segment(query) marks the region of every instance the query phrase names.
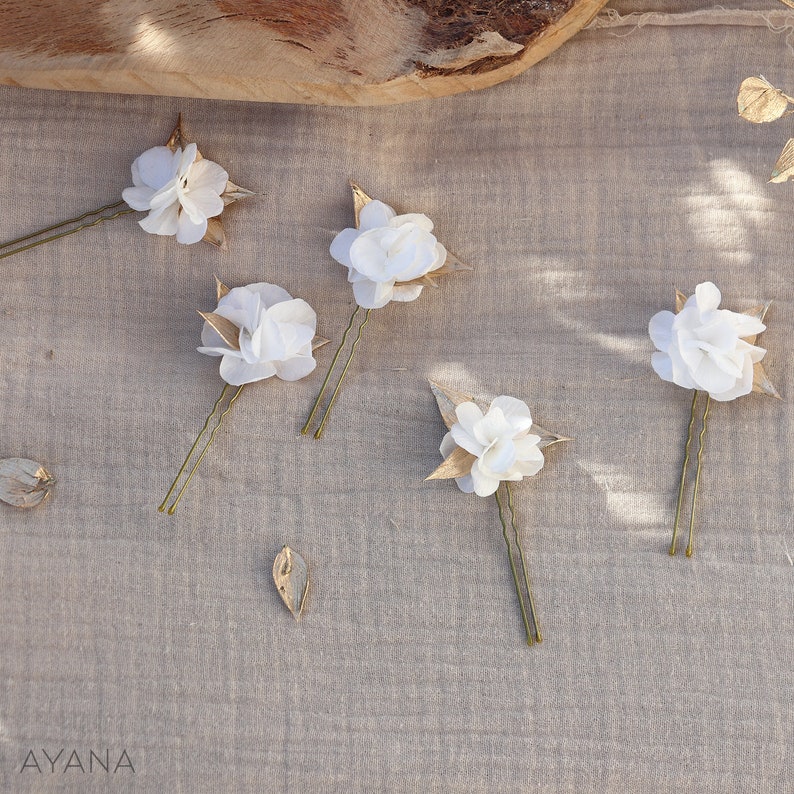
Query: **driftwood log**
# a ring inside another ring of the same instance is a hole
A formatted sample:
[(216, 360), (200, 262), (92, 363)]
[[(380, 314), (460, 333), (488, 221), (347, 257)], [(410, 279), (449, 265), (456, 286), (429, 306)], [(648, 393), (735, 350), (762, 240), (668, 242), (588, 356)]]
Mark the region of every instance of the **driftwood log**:
[(0, 0), (0, 84), (56, 89), (339, 105), (378, 105), (446, 95), (488, 87), (516, 75), (557, 48), (591, 19), (607, 0), (283, 0)]

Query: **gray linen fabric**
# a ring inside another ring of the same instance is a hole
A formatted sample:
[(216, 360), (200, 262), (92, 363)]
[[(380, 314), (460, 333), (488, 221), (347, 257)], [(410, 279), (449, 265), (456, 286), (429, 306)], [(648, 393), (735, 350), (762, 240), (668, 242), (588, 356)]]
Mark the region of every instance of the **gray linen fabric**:
[[(520, 78), (478, 94), (380, 109), (319, 108), (0, 89), (0, 241), (112, 201), (128, 183), (131, 159), (166, 137), (181, 109), (191, 138), (237, 182), (260, 193), (225, 213), (229, 253), (145, 235), (131, 215), (3, 261), (0, 456), (23, 455), (43, 461), (60, 480), (50, 501), (27, 513), (0, 506), (0, 791), (149, 792), (778, 792), (792, 790), (792, 659), (794, 655), (791, 412), (794, 378), (788, 345), (794, 334), (792, 231), (793, 186), (766, 184), (792, 121), (755, 127), (736, 116), (735, 95), (740, 79), (757, 73), (794, 92), (794, 60), (785, 35), (763, 24), (715, 24), (588, 30)], [(300, 383), (265, 381), (245, 389), (173, 519), (155, 510), (221, 387), (216, 360), (199, 355), (200, 310), (214, 307), (213, 272), (230, 285), (271, 280), (310, 302), (319, 314), (318, 332), (337, 342), (354, 303), (342, 269), (326, 252), (335, 231), (351, 224), (348, 177), (400, 209), (427, 212), (448, 248), (475, 267), (411, 302), (374, 312), (323, 441), (298, 435), (332, 355), (332, 345), (318, 351), (319, 370)], [(667, 556), (690, 394), (654, 376), (646, 327), (651, 315), (708, 278), (720, 285), (727, 308), (743, 309), (770, 297), (767, 370), (786, 400), (752, 396), (714, 407), (707, 438), (694, 559)], [(426, 378), (488, 398), (503, 393), (525, 398), (538, 422), (576, 441), (550, 450), (542, 473), (514, 488), (546, 641), (526, 648), (494, 501), (463, 494), (450, 482), (422, 482), (438, 462), (443, 429)], [(311, 597), (300, 625), (283, 608), (271, 582), (272, 559), (285, 542), (301, 552), (311, 566)], [(110, 751), (111, 772), (88, 771), (89, 750)], [(770, 1), (733, 5), (746, 11), (783, 7)], [(63, 767), (75, 748), (87, 771)], [(43, 769), (21, 771), (31, 748)], [(112, 769), (124, 749), (135, 769)], [(44, 757), (65, 749), (53, 772)]]

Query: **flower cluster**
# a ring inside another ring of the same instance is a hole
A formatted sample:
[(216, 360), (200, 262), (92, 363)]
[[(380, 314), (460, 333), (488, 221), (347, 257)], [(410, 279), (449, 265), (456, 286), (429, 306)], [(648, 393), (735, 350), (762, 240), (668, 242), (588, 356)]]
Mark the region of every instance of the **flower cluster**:
[(455, 406), (456, 421), (442, 440), (440, 452), (446, 459), (459, 447), (474, 456), (469, 474), (455, 479), (462, 492), (475, 493), (479, 496), (489, 496), (495, 493), (502, 481), (521, 481), (524, 477), (535, 475), (544, 466), (544, 456), (539, 446), (541, 437), (530, 432), (533, 423), (528, 406), (522, 401), (509, 396), (499, 396), (493, 400), (486, 414), (473, 402), (465, 402)]
[[(212, 356), (222, 356), (219, 375), (229, 384), (238, 386), (275, 376), (288, 381), (296, 381), (310, 374), (316, 367), (312, 346), (316, 327), (316, 312), (303, 300), (294, 298), (283, 288), (267, 283), (257, 283), (232, 289), (220, 298), (217, 308), (208, 318), (202, 330), (202, 345), (197, 351)], [(229, 333), (220, 334), (218, 317), (232, 324), (236, 338)]]
[(765, 325), (756, 317), (718, 308), (721, 301), (721, 292), (712, 282), (706, 282), (697, 286), (695, 294), (687, 299), (680, 312), (661, 311), (653, 316), (649, 324), (649, 334), (658, 351), (652, 355), (652, 366), (660, 377), (685, 388), (706, 391), (714, 400), (727, 401), (749, 393), (753, 389), (754, 365), (764, 357), (766, 350), (745, 340), (765, 331)]
[(227, 188), (228, 174), (221, 166), (200, 156), (195, 143), (190, 143), (183, 149), (179, 146), (173, 151), (167, 146), (156, 146), (142, 153), (131, 165), (133, 185), (122, 192), (123, 200), (134, 210), (150, 212), (139, 224), (146, 232), (159, 235), (176, 235), (177, 242), (187, 244), (199, 243), (207, 232), (208, 219), (220, 215), (225, 207), (221, 196)]
[(432, 233), (434, 224), (425, 214), (415, 213), (399, 215), (388, 205), (378, 200), (371, 200), (360, 211), (359, 228), (346, 228), (336, 236), (330, 247), (331, 256), (348, 269), (348, 278), (359, 306), (368, 309), (380, 308), (392, 301), (411, 302), (420, 296), (423, 286), (417, 280), (443, 266), (447, 257), (447, 251)]

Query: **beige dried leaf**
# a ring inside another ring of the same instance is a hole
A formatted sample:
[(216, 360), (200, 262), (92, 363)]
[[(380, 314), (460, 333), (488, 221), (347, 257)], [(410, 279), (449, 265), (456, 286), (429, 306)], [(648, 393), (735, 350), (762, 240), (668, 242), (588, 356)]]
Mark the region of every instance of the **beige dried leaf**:
[(331, 340), (325, 338), (318, 335), (315, 335), (312, 340), (312, 351), (314, 351), (326, 344)]
[(792, 8), (794, 8), (794, 0), (781, 0), (784, 4)]
[(685, 294), (680, 291), (681, 290), (675, 289), (675, 310), (678, 314), (684, 307), (688, 298)]
[(350, 185), (353, 195), (355, 219), (355, 225), (358, 229), (360, 225), (360, 213), (362, 208), (373, 199), (367, 194), (363, 190), (359, 185), (351, 180)]
[(308, 567), (303, 558), (286, 544), (276, 557), (273, 566), (273, 578), (278, 591), (285, 604), (297, 621), (300, 619), (309, 584)]
[(227, 286), (215, 275), (216, 287), (216, 298), (218, 302), (230, 292), (230, 288)]
[(530, 433), (540, 436), (541, 440), (538, 444), (538, 448), (542, 449), (561, 442), (572, 441), (572, 438), (558, 435), (551, 432), (538, 425), (533, 423)]
[(435, 288), (439, 287), (435, 280), (442, 276), (462, 271), (472, 271), (472, 267), (461, 262), (453, 255), (447, 252), (447, 256), (443, 265), (437, 269), (429, 272), (418, 278), (403, 282), (398, 282), (399, 286), (414, 284), (419, 284)]
[(226, 237), (221, 218), (216, 216), (208, 219), (207, 224), (207, 229), (202, 240), (207, 242), (224, 251), (228, 250), (226, 242)]
[(215, 313), (210, 313), (198, 311), (201, 317), (220, 335), (223, 340), (232, 350), (240, 350), (239, 341), (240, 328), (226, 318)]
[(255, 195), (253, 191), (248, 190), (237, 185), (230, 181), (227, 181), (226, 187), (221, 196), (225, 206), (227, 206), (242, 199)]
[(431, 390), (435, 398), (443, 421), (449, 430), (457, 421), (455, 409), (459, 404), (466, 402), (472, 402), (473, 398), (467, 394), (443, 387), (433, 381), (429, 381)]
[(185, 149), (185, 139), (182, 122), (182, 114), (179, 112), (177, 123), (166, 144), (167, 147), (174, 151), (178, 148)]
[(454, 451), (425, 479), (427, 480), (440, 479), (449, 479), (463, 477), (471, 473), (472, 466), (476, 460), (476, 456), (461, 447), (455, 447)]
[(758, 362), (754, 364), (753, 373), (753, 392), (759, 393), (779, 399), (782, 399), (779, 393), (769, 379), (766, 373), (762, 362)]
[(762, 77), (749, 77), (741, 83), (737, 99), (737, 106), (739, 114), (744, 119), (757, 124), (777, 120), (784, 114), (790, 102), (790, 98)]
[(18, 508), (30, 508), (39, 504), (47, 497), (55, 480), (49, 472), (40, 464), (32, 460), (21, 458), (0, 459), (0, 500)]
[(781, 183), (786, 181), (794, 176), (794, 138), (790, 138), (784, 147), (774, 167), (769, 181), (775, 183)]

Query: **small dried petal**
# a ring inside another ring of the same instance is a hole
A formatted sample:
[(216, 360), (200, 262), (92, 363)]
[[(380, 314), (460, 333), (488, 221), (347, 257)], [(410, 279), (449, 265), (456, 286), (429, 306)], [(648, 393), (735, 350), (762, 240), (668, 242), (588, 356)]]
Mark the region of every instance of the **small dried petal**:
[(46, 498), (55, 480), (42, 465), (32, 460), (21, 458), (0, 459), (0, 499), (15, 507), (28, 508), (36, 506)]
[(177, 123), (166, 144), (167, 147), (174, 151), (178, 148), (185, 149), (185, 143), (182, 122), (182, 116), (179, 112)]
[(560, 436), (549, 431), (538, 425), (533, 423), (529, 432), (540, 437), (540, 442), (538, 442), (538, 448), (543, 449), (554, 444), (574, 440), (570, 437)]
[(786, 181), (794, 176), (794, 138), (789, 139), (781, 153), (770, 177), (770, 182), (779, 183)]
[(227, 286), (215, 275), (216, 287), (216, 298), (218, 302), (230, 292), (230, 288)]
[(282, 599), (296, 620), (300, 619), (309, 583), (307, 564), (301, 556), (286, 544), (276, 557), (273, 566), (273, 576), (275, 584)]
[(774, 121), (783, 115), (789, 103), (789, 99), (783, 92), (772, 85), (763, 77), (751, 77), (744, 80), (741, 84), (737, 98), (737, 108), (741, 117), (753, 123), (762, 123)]

